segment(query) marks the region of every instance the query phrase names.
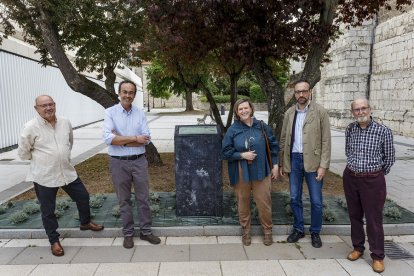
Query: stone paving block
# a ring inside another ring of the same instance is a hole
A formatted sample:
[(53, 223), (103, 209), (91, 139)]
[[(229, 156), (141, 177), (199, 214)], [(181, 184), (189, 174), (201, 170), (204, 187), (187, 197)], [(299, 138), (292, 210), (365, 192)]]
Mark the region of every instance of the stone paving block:
[(286, 275), (283, 270), (279, 262), (275, 261), (253, 260), (254, 261), (248, 260), (250, 261), (221, 261), (222, 275), (225, 276), (235, 276), (233, 275), (242, 276), (258, 276), (256, 275), (265, 276), (284, 276)]
[(219, 262), (164, 262), (160, 264), (159, 276), (176, 276), (178, 275), (183, 276), (206, 275), (221, 275), (220, 264)]
[(189, 245), (159, 245), (157, 246), (137, 246), (135, 251), (132, 257), (131, 262), (171, 262), (190, 261), (190, 249)]
[[(151, 244), (147, 241), (142, 240), (138, 237), (134, 237), (134, 245), (137, 246), (157, 246), (159, 245), (155, 245)], [(112, 244), (112, 246), (123, 246), (123, 242), (124, 238), (122, 237), (119, 237), (115, 238)], [(160, 246), (161, 245), (165, 244), (166, 238), (167, 237), (159, 237), (161, 240)]]
[(34, 229), (20, 229), (17, 231), (14, 229), (0, 229), (0, 237), (3, 239), (12, 239), (16, 238), (21, 239), (27, 239), (31, 238), (31, 234), (33, 230)]
[(7, 264), (13, 260), (18, 254), (24, 250), (24, 248), (17, 248), (19, 247), (13, 248), (6, 248), (2, 247), (1, 249), (0, 247), (0, 264)]
[(204, 227), (202, 226), (178, 226), (176, 227), (163, 227), (165, 228), (157, 227), (153, 227), (152, 230), (153, 233), (158, 236), (201, 236), (206, 235), (204, 232)]
[(49, 248), (50, 244), (50, 243), (48, 239), (12, 239), (3, 247), (25, 247), (48, 246)]
[(72, 260), (71, 263), (109, 263), (130, 262), (132, 256), (135, 248), (130, 249), (126, 249), (122, 247), (108, 246), (89, 246), (87, 247), (82, 247), (76, 255)]
[(2, 276), (24, 276), (29, 275), (29, 273), (37, 266), (35, 265), (0, 265), (0, 271)]
[(0, 239), (0, 247), (2, 247), (10, 241), (10, 239)]
[(326, 243), (320, 248), (315, 248), (309, 243), (304, 243), (300, 244), (300, 250), (304, 255), (306, 259), (341, 259), (346, 258), (347, 254), (353, 249), (346, 244), (347, 243), (342, 242), (340, 243)]
[(398, 243), (398, 245), (402, 247), (406, 250), (409, 251), (414, 257), (414, 244), (412, 243)]
[(297, 249), (295, 244), (275, 243), (270, 246), (266, 246), (262, 244), (253, 244), (249, 246), (245, 246), (246, 253), (249, 260), (278, 260), (285, 259), (283, 260), (296, 259), (305, 259), (301, 252)]
[(346, 259), (337, 259), (338, 263), (351, 275), (359, 275), (370, 276), (374, 276), (379, 275), (375, 272), (374, 272), (372, 268), (370, 263), (363, 259), (359, 259), (355, 261), (350, 261)]
[(113, 264), (103, 263), (99, 264), (98, 268), (96, 271), (95, 275), (100, 276), (127, 276), (131, 275), (150, 276), (157, 276), (160, 264), (159, 262), (144, 262), (142, 263), (119, 263)]
[(241, 236), (237, 235), (239, 236), (217, 236), (218, 244), (240, 244), (242, 243)]
[(347, 276), (349, 275), (341, 266), (336, 260), (332, 259), (329, 260), (323, 259), (319, 260), (281, 260), (279, 261), (283, 269), (287, 276), (296, 276), (300, 275), (313, 276)]
[(89, 239), (83, 238), (64, 238), (61, 242), (62, 247), (63, 246), (111, 246), (114, 241), (114, 238), (87, 238)]
[[(70, 263), (70, 262), (78, 251), (79, 251), (79, 247), (65, 247), (64, 249), (65, 253), (64, 256), (58, 257), (54, 256), (51, 252), (50, 247), (27, 247), (17, 256), (9, 264), (59, 264)], [(10, 250), (13, 248), (9, 248), (6, 250)]]
[(412, 267), (414, 270), (414, 260), (407, 260), (406, 263)]
[(31, 276), (45, 276), (49, 275), (53, 276), (57, 275), (62, 276), (74, 276), (72, 275), (81, 276), (93, 276), (99, 264), (97, 263), (92, 263), (88, 264), (41, 264), (36, 267), (30, 275)]
[[(388, 276), (393, 276), (398, 275), (402, 276), (409, 275), (414, 275), (414, 268), (409, 264), (405, 261), (399, 260), (391, 260), (385, 257), (384, 262), (385, 268), (384, 272), (381, 273), (381, 275)], [(371, 265), (371, 262), (369, 262), (369, 265)]]
[[(344, 241), (341, 239), (336, 235), (320, 235), (320, 237), (323, 243), (340, 243)], [(310, 235), (306, 235), (305, 238), (300, 239), (298, 242), (301, 243), (311, 243), (311, 237)], [(286, 235), (286, 238), (283, 240), (286, 241), (287, 237)]]
[(217, 245), (190, 245), (190, 261), (216, 261), (247, 260), (247, 257), (241, 244), (221, 244)]
[(167, 237), (165, 245), (176, 245), (195, 244), (217, 244), (217, 237), (215, 236), (196, 236), (192, 237)]
[(399, 236), (384, 236), (385, 240), (390, 240), (395, 242), (396, 243), (414, 243), (414, 235), (403, 235)]

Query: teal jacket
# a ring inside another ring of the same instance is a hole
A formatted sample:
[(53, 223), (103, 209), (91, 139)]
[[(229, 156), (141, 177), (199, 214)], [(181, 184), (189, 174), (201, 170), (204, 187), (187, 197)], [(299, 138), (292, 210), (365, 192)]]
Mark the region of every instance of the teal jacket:
[[(238, 181), (239, 172), (239, 168), (238, 164), (240, 163), (242, 169), (244, 181), (248, 182), (256, 180), (262, 180), (272, 172), (267, 160), (265, 140), (263, 136), (260, 121), (254, 118), (253, 119), (253, 123), (251, 127), (237, 120), (230, 126), (225, 135), (222, 142), (222, 155), (224, 160), (228, 160), (228, 171), (231, 185), (235, 185)], [(273, 165), (278, 164), (278, 158), (279, 146), (277, 141), (271, 130), (267, 124), (263, 123), (269, 142)], [(241, 153), (247, 151), (250, 146), (250, 150), (254, 150), (257, 155), (251, 164), (247, 164), (247, 160), (241, 158)]]

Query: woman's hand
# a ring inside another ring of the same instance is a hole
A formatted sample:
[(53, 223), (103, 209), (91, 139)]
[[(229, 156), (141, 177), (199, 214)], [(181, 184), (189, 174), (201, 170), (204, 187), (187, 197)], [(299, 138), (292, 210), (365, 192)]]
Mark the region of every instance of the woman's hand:
[(279, 174), (279, 168), (277, 163), (276, 165), (274, 165), (271, 171), (271, 179), (276, 180), (278, 178)]
[(250, 160), (251, 161), (255, 159), (257, 155), (255, 152), (256, 151), (247, 151), (242, 153), (239, 155), (243, 158), (242, 159)]

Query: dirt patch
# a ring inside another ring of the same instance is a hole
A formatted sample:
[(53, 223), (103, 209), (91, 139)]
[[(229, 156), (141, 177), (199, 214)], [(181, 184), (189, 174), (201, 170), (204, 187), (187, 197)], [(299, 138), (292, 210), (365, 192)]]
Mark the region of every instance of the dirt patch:
[[(105, 193), (114, 193), (108, 166), (109, 162), (109, 158), (107, 154), (99, 154), (75, 166), (78, 173), (90, 194)], [(170, 192), (175, 191), (175, 160), (174, 153), (160, 153), (164, 166), (149, 166), (150, 189), (153, 191), (159, 191)], [(342, 178), (335, 174), (328, 171), (324, 181), (323, 193), (329, 195), (343, 195)], [(288, 177), (279, 177), (279, 179), (272, 182), (272, 192), (289, 191)], [(232, 189), (230, 185), (227, 170), (227, 162), (223, 160), (223, 190), (227, 191)], [(31, 189), (25, 193), (13, 199), (13, 201), (36, 198), (35, 192)], [(66, 196), (66, 193), (60, 189), (57, 196)], [(307, 194), (307, 188), (304, 186), (304, 193)]]

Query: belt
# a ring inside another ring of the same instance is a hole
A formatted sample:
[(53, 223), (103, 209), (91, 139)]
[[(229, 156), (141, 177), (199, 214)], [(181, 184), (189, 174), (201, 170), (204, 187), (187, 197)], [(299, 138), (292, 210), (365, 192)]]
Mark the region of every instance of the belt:
[(143, 156), (145, 155), (143, 154), (138, 154), (140, 155), (136, 155), (122, 156), (110, 156), (113, 158), (121, 160), (134, 160), (138, 159)]
[(350, 169), (347, 166), (346, 169), (347, 169), (349, 174), (356, 177), (376, 177), (382, 174), (383, 172), (384, 171), (380, 170), (372, 172), (363, 172), (357, 173), (359, 172), (354, 172)]

